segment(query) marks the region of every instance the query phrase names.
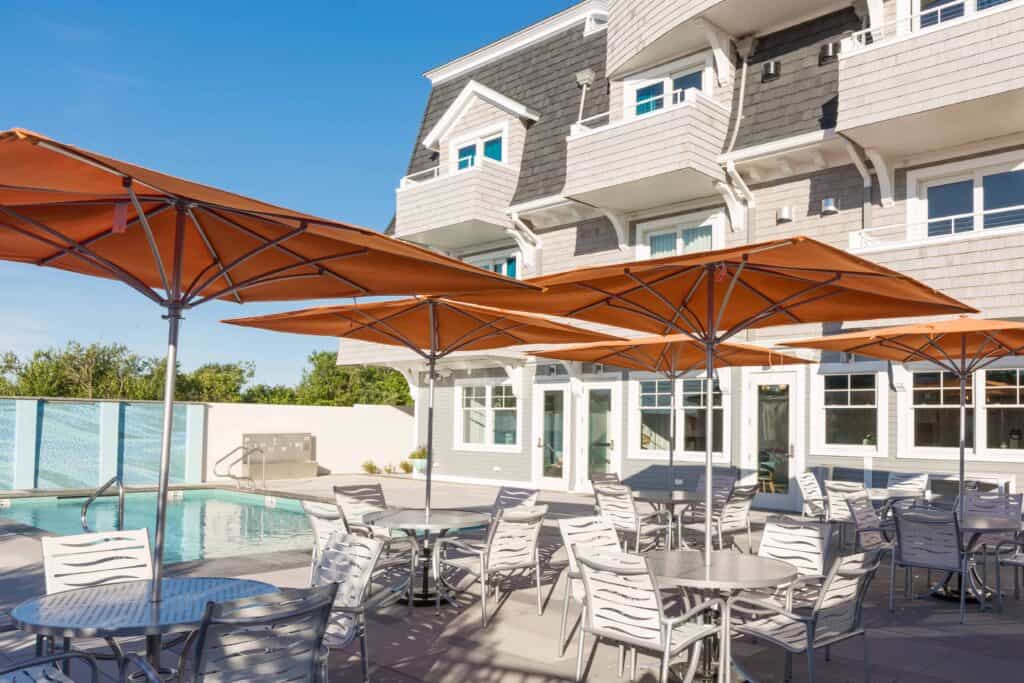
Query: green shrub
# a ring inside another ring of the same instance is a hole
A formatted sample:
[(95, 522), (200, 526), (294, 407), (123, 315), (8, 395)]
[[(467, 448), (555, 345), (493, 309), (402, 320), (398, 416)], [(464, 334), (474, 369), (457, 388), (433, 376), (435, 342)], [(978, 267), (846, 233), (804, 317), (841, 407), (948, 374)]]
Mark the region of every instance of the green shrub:
[(424, 446), (420, 446), (420, 447), (411, 452), (408, 457), (411, 460), (423, 460), (427, 459), (427, 450)]
[(365, 460), (361, 466), (363, 471), (368, 474), (380, 474), (380, 468), (371, 460)]
[(399, 467), (402, 472), (406, 474), (410, 474), (413, 469), (412, 463), (406, 460), (399, 463)]

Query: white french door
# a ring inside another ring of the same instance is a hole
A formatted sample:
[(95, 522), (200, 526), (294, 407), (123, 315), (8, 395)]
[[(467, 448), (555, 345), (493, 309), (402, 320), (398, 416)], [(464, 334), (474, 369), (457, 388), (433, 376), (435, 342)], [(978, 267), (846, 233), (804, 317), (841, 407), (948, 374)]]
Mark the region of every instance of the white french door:
[(538, 486), (545, 489), (568, 490), (570, 480), (571, 428), (571, 394), (568, 384), (534, 384), (532, 434), (534, 438), (533, 449), (533, 479)]
[(595, 474), (610, 473), (621, 474), (621, 437), (620, 433), (621, 419), (621, 382), (586, 382), (583, 389), (578, 415), (575, 445), (576, 450), (574, 490), (591, 491), (590, 480)]
[(796, 478), (805, 469), (804, 409), (805, 388), (804, 375), (800, 370), (784, 370), (760, 371), (751, 369), (746, 371), (742, 441), (743, 455), (742, 466), (745, 471), (756, 473), (759, 490), (755, 503), (759, 507), (771, 509), (796, 511), (800, 510), (800, 498)]

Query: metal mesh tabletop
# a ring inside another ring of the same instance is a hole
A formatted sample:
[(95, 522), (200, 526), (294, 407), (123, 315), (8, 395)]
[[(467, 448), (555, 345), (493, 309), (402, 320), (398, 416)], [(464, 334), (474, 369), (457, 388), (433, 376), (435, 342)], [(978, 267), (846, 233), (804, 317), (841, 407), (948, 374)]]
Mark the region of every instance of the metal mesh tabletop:
[(660, 585), (712, 590), (731, 591), (772, 587), (789, 583), (797, 577), (797, 568), (785, 562), (726, 550), (722, 551), (712, 551), (710, 565), (705, 567), (703, 551), (655, 551), (647, 554), (648, 564)]
[(196, 577), (163, 579), (161, 603), (154, 603), (150, 600), (152, 581), (132, 581), (50, 594), (21, 603), (10, 614), (17, 628), (31, 633), (61, 637), (119, 637), (153, 635), (192, 630), (199, 626), (207, 603), (238, 599), (278, 591), (275, 586), (261, 582), (241, 579)]
[(375, 526), (392, 529), (402, 529), (419, 531), (436, 532), (452, 529), (460, 529), (476, 527), (487, 525), (491, 517), (485, 513), (466, 510), (444, 509), (432, 509), (428, 520), (425, 509), (419, 508), (394, 508), (383, 511), (367, 514), (364, 518), (365, 523)]

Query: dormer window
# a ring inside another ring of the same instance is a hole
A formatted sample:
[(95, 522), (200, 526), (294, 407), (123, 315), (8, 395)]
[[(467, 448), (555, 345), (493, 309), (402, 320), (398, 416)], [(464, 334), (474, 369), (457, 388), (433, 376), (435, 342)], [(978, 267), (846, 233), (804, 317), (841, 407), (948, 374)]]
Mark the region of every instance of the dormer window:
[(471, 169), (477, 166), (481, 157), (497, 162), (503, 163), (508, 155), (505, 146), (507, 138), (504, 130), (497, 131), (492, 127), (487, 133), (477, 134), (471, 134), (454, 140), (451, 144), (451, 157), (456, 171), (462, 171)]
[(463, 147), (458, 150), (458, 160), (457, 164), (458, 170), (464, 170), (474, 167), (476, 162), (476, 153), (477, 149), (476, 144)]

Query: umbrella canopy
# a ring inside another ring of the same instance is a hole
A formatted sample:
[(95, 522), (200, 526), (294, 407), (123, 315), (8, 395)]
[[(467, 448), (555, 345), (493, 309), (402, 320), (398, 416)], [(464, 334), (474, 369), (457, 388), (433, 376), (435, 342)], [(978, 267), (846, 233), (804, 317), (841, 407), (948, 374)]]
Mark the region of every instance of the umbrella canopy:
[(166, 310), (169, 329), (154, 562), (153, 601), (160, 599), (173, 403), (179, 324), (183, 311), (216, 299), (239, 302), (289, 300), (347, 296), (481, 291), (498, 288), (528, 289), (532, 286), (503, 277), (366, 229), (301, 213), (124, 162), (20, 129), (0, 133), (0, 259), (50, 267), (122, 281)]
[[(605, 364), (642, 372), (660, 373), (670, 380), (674, 380), (689, 372), (706, 368), (707, 355), (703, 344), (687, 335), (673, 335), (637, 338), (619, 341), (578, 344), (532, 352), (532, 355), (561, 360)], [(808, 363), (799, 357), (783, 354), (761, 346), (729, 342), (715, 346), (714, 367), (766, 366)], [(675, 388), (673, 381), (670, 394), (670, 402), (669, 470), (673, 469), (676, 433)]]
[(965, 510), (964, 491), (965, 475), (967, 382), (974, 372), (984, 368), (1000, 358), (1017, 355), (1024, 351), (1024, 322), (959, 317), (953, 319), (845, 333), (826, 337), (789, 342), (786, 346), (852, 353), (897, 362), (926, 362), (952, 374), (959, 380), (960, 400), (959, 451), (959, 472), (960, 514), (962, 520)]
[(428, 363), (428, 382), (426, 494), (426, 516), (430, 515), (433, 460), (433, 423), (436, 362), (454, 352), (492, 349), (529, 344), (552, 344), (617, 341), (616, 337), (567, 325), (539, 315), (432, 297), (418, 297), (400, 300), (314, 308), (285, 313), (226, 320), (230, 324), (286, 332), (350, 338), (410, 348)]
[[(593, 267), (535, 278), (528, 281), (545, 289), (535, 292), (495, 294), (486, 298), (489, 303), (591, 321), (658, 334), (683, 333), (700, 342), (706, 354), (706, 395), (712, 395), (715, 347), (746, 329), (778, 325), (975, 312), (972, 308), (909, 277), (802, 235), (773, 241), (673, 257)], [(712, 500), (712, 439), (706, 439), (706, 500)], [(705, 549), (711, 549), (711, 515), (706, 516)], [(712, 434), (712, 411), (707, 411), (707, 433)], [(710, 564), (710, 552), (704, 558)]]

